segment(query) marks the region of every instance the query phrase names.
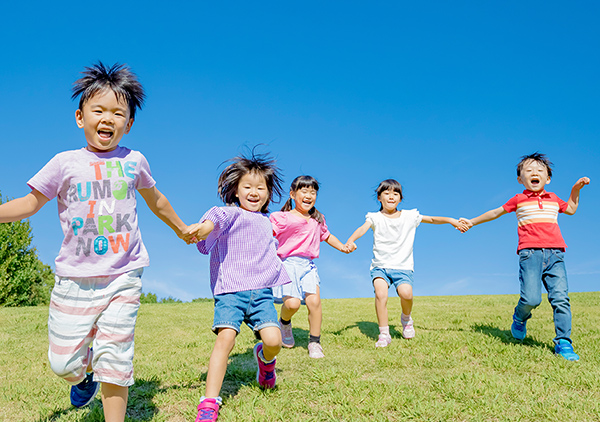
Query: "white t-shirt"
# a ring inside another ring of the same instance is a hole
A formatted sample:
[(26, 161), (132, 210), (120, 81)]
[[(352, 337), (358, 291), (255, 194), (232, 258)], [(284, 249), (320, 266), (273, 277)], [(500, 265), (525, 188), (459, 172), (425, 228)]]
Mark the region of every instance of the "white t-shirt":
[(413, 246), (416, 228), (420, 224), (422, 217), (416, 209), (411, 210), (402, 210), (399, 218), (389, 218), (385, 216), (380, 212), (367, 213), (365, 221), (369, 222), (373, 231), (373, 257), (371, 265), (371, 269), (376, 267), (381, 268), (407, 270), (414, 271), (413, 250)]

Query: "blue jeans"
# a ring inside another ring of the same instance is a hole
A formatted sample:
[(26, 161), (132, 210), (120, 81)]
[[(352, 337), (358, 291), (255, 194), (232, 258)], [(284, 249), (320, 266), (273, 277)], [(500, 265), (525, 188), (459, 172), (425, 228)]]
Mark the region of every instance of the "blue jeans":
[(564, 252), (559, 249), (535, 249), (523, 249), (519, 251), (519, 262), (520, 298), (515, 309), (515, 319), (524, 322), (531, 317), (531, 311), (541, 304), (542, 296), (541, 285), (543, 284), (548, 294), (548, 299), (552, 307), (553, 312), (556, 336), (554, 340), (556, 344), (562, 339), (570, 341), (572, 319), (568, 291), (568, 287), (566, 271), (564, 260)]

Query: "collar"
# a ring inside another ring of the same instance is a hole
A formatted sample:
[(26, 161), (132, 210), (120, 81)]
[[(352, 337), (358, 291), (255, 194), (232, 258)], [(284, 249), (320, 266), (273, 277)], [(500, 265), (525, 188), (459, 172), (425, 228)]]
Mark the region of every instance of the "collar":
[(530, 198), (533, 197), (545, 197), (549, 196), (549, 193), (544, 190), (538, 193), (525, 189), (523, 192), (523, 194)]

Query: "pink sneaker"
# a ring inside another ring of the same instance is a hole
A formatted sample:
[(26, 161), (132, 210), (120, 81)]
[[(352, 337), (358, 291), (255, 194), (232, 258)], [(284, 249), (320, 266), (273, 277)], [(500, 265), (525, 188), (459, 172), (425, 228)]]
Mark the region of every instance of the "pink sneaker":
[(295, 344), (295, 341), (292, 330), (292, 326), (291, 321), (289, 324), (285, 325), (280, 322), (280, 326), (282, 337), (282, 343), (283, 347), (289, 348), (293, 348)]
[(319, 343), (314, 342), (309, 342), (308, 347), (308, 353), (310, 358), (316, 358), (314, 359), (323, 358), (325, 357), (322, 347)]
[(220, 406), (214, 398), (205, 398), (198, 406), (198, 414), (194, 422), (213, 422), (217, 421)]
[(375, 346), (376, 348), (380, 348), (387, 347), (391, 342), (391, 337), (390, 335), (380, 334)]
[(263, 362), (259, 356), (259, 354), (263, 348), (263, 343), (258, 343), (254, 348), (253, 353), (258, 366), (257, 375), (257, 381), (260, 387), (267, 389), (271, 389), (275, 387), (276, 381), (276, 375), (275, 371), (276, 359), (272, 362), (268, 364)]
[(411, 339), (415, 337), (414, 320), (411, 318), (407, 321), (401, 318), (401, 322), (403, 329), (403, 330), (402, 334), (405, 339)]

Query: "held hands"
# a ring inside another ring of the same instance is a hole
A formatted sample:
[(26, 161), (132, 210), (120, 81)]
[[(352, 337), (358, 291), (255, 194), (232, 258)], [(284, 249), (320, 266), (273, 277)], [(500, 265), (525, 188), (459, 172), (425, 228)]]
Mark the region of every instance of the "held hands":
[(342, 251), (348, 254), (351, 253), (357, 249), (357, 247), (355, 243), (353, 242), (348, 242), (344, 245), (344, 249), (346, 250)]
[(472, 226), (473, 228), (473, 223), (469, 219), (462, 217), (457, 221), (456, 225), (454, 224), (453, 224), (456, 229), (463, 233), (467, 232)]

